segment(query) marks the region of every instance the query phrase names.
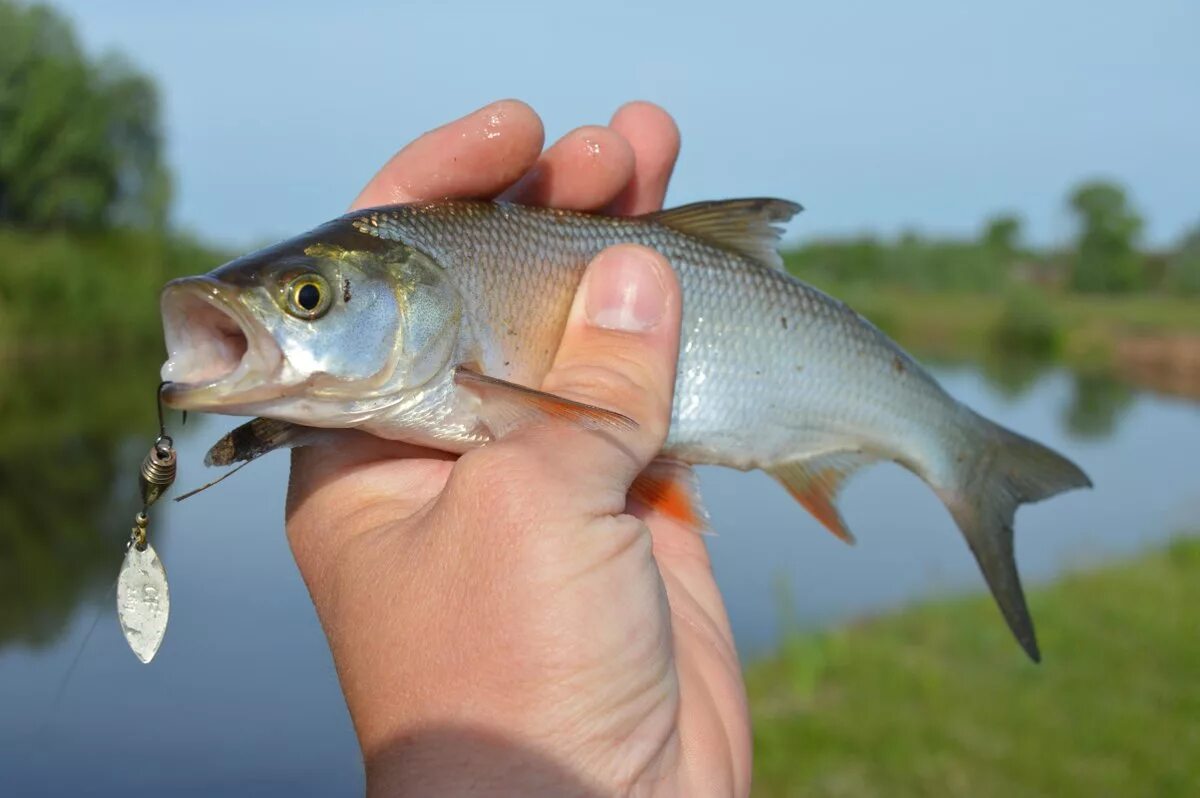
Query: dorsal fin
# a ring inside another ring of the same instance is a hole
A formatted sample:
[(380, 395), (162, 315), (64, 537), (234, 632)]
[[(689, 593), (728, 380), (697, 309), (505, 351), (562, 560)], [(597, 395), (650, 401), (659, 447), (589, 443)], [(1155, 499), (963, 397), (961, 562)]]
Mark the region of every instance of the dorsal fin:
[(777, 269), (783, 270), (783, 260), (776, 249), (783, 231), (781, 223), (786, 222), (803, 209), (799, 204), (785, 200), (768, 198), (749, 198), (729, 200), (700, 202), (649, 214), (646, 218), (678, 231), (704, 240), (709, 243)]

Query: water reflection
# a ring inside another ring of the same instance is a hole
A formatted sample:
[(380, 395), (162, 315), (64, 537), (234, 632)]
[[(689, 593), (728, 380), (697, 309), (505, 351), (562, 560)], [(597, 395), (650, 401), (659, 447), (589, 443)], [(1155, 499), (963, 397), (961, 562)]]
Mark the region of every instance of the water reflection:
[(1064, 413), (1064, 426), (1068, 433), (1079, 440), (1092, 440), (1108, 438), (1116, 433), (1118, 424), (1132, 406), (1135, 399), (1135, 392), (1130, 386), (1106, 375), (1080, 373), (1074, 375), (1071, 399)]
[[(114, 579), (131, 518), (137, 507), (136, 468), (156, 429), (154, 397), (158, 352), (137, 352), (114, 358), (73, 358), (0, 366), (0, 648), (16, 643), (39, 647), (54, 642), (79, 604), (106, 595)], [(1104, 375), (1059, 373), (1069, 387), (1055, 398), (1043, 397), (1036, 404), (1061, 407), (1057, 430), (1080, 442), (1110, 440), (1136, 403), (1138, 394), (1128, 386)], [(990, 358), (978, 370), (961, 366), (943, 375), (953, 381), (979, 374), (986, 386), (1012, 410), (990, 412), (1004, 421), (1004, 412), (1019, 413), (1018, 404), (1055, 369), (1042, 360)], [(787, 505), (789, 523), (801, 524), (792, 507)], [(180, 434), (177, 417), (171, 431)], [(238, 479), (256, 479), (248, 473)], [(723, 475), (708, 480), (732, 479)]]
[[(121, 638), (111, 600), (71, 614), (112, 584), (136, 499), (136, 467), (154, 433), (154, 354), (117, 361), (52, 363), (0, 372), (0, 717), (0, 795), (150, 794), (207, 795), (253, 789), (257, 795), (361, 794), (363, 778), (359, 751), (323, 635), (282, 533), (287, 457), (267, 457), (218, 487), (182, 504), (159, 507), (155, 541), (172, 579), (172, 622), (162, 649), (149, 669), (137, 662)], [(740, 651), (747, 657), (777, 647), (781, 631), (833, 624), (934, 595), (985, 590), (976, 566), (941, 503), (917, 478), (897, 467), (881, 465), (850, 481), (841, 506), (861, 545), (849, 548), (826, 533), (768, 476), (702, 468), (700, 477), (716, 533), (708, 543)], [(1024, 576), (1033, 584), (1071, 568), (1138, 551), (1200, 524), (1200, 484), (1190, 461), (1200, 446), (1200, 411), (1191, 403), (1132, 393), (1056, 370), (1042, 375), (1016, 396), (975, 367), (936, 370), (946, 388), (981, 412), (1078, 460), (1098, 486), (1024, 508), (1018, 514), (1017, 555)], [(234, 424), (230, 419), (199, 416), (180, 439), (180, 487), (193, 487), (214, 476), (199, 464), (205, 447)], [(129, 737), (114, 733), (114, 719), (137, 722), (137, 767), (113, 766), (130, 760)]]
[(989, 386), (1006, 399), (1015, 400), (1027, 393), (1042, 376), (1054, 368), (1053, 363), (1047, 359), (1029, 355), (1018, 355), (1006, 356), (993, 352), (981, 362), (982, 372)]
[[(1136, 391), (1127, 383), (1101, 372), (1078, 372), (1072, 374), (1072, 391), (1063, 411), (1063, 429), (1076, 440), (1093, 440), (1104, 439), (1116, 434), (1119, 423), (1136, 398)], [(1027, 356), (1008, 356), (992, 354), (980, 363), (980, 370), (988, 385), (1000, 396), (1010, 401), (1016, 401), (1028, 394), (1040, 380), (1058, 368), (1049, 359)]]

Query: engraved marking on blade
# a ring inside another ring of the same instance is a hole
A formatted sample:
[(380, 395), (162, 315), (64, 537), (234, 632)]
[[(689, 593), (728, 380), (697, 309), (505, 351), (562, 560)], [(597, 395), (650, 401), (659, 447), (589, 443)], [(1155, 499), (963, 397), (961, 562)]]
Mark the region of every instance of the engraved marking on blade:
[(127, 551), (118, 579), (117, 598), (118, 619), (128, 644), (140, 661), (149, 664), (159, 648), (165, 633), (169, 612), (169, 593), (167, 579), (163, 566), (152, 546), (147, 545), (145, 551), (140, 551), (132, 544)]

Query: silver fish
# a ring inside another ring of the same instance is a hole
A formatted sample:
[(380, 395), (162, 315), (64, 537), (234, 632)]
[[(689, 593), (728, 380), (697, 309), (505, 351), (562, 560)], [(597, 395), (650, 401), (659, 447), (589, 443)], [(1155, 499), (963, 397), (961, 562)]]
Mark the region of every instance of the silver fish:
[(179, 408), (266, 417), (310, 428), (357, 428), (378, 436), (461, 452), (503, 435), (507, 428), (548, 414), (590, 426), (632, 424), (620, 415), (535, 391), (550, 367), (576, 289), (588, 260), (610, 245), (633, 241), (663, 253), (680, 277), (684, 295), (682, 339), (671, 424), (663, 455), (686, 462), (766, 470), (835, 534), (851, 539), (834, 501), (844, 478), (871, 461), (894, 460), (924, 479), (943, 501), (964, 535), (1011, 630), (1031, 659), (1040, 657), (1013, 555), (1013, 518), (1018, 505), (1091, 484), (1085, 473), (1064, 457), (973, 412), (950, 396), (915, 360), (850, 307), (785, 273), (776, 249), (781, 228), (801, 207), (775, 198), (701, 203), (627, 219), (490, 202), (452, 200), (355, 211), (295, 238), (232, 261), (208, 275), (172, 281), (162, 292), (162, 307), (169, 359), (162, 369), (167, 403)]

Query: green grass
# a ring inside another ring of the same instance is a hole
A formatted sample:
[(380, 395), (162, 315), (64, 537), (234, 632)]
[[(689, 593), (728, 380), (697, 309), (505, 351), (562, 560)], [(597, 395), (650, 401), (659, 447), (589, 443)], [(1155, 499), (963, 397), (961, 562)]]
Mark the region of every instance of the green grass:
[(1200, 541), (1183, 537), (1162, 550), (1129, 562), (1071, 576), (1029, 593), (1046, 661), (1038, 667), (1024, 660), (988, 597), (982, 595), (921, 606), (826, 633), (793, 635), (774, 655), (747, 668), (747, 682), (755, 731), (755, 796), (1168, 796), (1200, 794)]

